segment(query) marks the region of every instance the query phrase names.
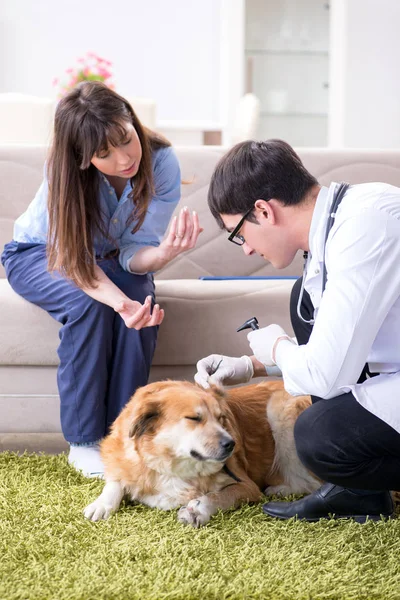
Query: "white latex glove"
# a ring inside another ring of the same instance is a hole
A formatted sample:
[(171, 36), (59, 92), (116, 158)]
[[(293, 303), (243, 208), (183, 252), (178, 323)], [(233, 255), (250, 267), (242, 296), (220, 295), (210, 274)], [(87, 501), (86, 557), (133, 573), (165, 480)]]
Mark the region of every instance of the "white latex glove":
[(251, 331), (247, 337), (251, 348), (256, 359), (267, 367), (270, 367), (276, 364), (274, 356), (278, 340), (285, 339), (293, 343), (293, 341), (280, 326), (275, 323), (264, 328)]
[(254, 374), (253, 364), (249, 356), (235, 357), (229, 357), (217, 354), (213, 354), (204, 358), (197, 362), (197, 372), (194, 378), (196, 382), (204, 388), (209, 388), (210, 384), (219, 385), (232, 385), (249, 382)]

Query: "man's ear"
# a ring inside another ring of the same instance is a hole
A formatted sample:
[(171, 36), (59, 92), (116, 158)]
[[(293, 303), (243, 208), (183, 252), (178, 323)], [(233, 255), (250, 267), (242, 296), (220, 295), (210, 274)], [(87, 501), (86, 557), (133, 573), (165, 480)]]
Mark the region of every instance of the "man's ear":
[(275, 200), (266, 201), (262, 199), (258, 199), (255, 203), (256, 212), (255, 215), (260, 225), (264, 220), (268, 220), (270, 224), (275, 224), (276, 220)]
[(142, 413), (138, 414), (134, 421), (132, 423), (129, 432), (129, 437), (138, 439), (146, 433), (154, 433), (156, 428), (157, 422), (161, 414), (161, 405), (157, 402), (153, 402), (146, 404), (145, 409)]

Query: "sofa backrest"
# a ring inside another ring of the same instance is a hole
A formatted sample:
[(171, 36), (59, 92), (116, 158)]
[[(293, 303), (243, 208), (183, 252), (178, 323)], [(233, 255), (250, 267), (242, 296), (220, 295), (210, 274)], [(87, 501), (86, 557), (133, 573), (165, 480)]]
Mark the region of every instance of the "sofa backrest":
[[(290, 267), (278, 272), (273, 267), (258, 256), (246, 257), (240, 248), (228, 243), (226, 232), (220, 231), (208, 210), (207, 201), (207, 194), (210, 178), (218, 161), (226, 151), (226, 148), (211, 146), (185, 148), (181, 147), (176, 148), (182, 171), (182, 179), (186, 182), (182, 186), (182, 197), (177, 210), (186, 205), (199, 213), (200, 222), (204, 230), (200, 237), (196, 248), (180, 256), (156, 274), (158, 279), (187, 279), (210, 275), (215, 276), (291, 276), (301, 274), (302, 260), (300, 252)], [(372, 181), (384, 181), (400, 187), (400, 150), (364, 150), (352, 149), (332, 150), (328, 148), (317, 148), (313, 149), (301, 148), (298, 152), (307, 169), (315, 176), (322, 185), (328, 185), (332, 181), (347, 181), (352, 184)], [(34, 196), (42, 180), (43, 166), (47, 151), (46, 147), (9, 145), (0, 147), (0, 248), (12, 238), (14, 220), (24, 211)], [(4, 277), (4, 272), (0, 264), (0, 277)]]

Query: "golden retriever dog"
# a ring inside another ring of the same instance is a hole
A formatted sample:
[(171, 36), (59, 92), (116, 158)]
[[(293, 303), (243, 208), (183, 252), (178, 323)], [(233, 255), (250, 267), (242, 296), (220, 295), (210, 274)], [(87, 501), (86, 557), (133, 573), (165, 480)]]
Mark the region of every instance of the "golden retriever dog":
[(93, 521), (107, 518), (118, 509), (124, 496), (149, 506), (165, 510), (179, 508), (178, 521), (197, 527), (206, 524), (217, 510), (237, 507), (244, 503), (261, 501), (263, 491), (268, 494), (312, 493), (321, 484), (299, 461), (295, 448), (293, 433), (294, 424), (299, 414), (311, 404), (310, 397), (292, 397), (285, 391), (281, 382), (273, 381), (224, 391), (216, 387), (206, 390), (190, 382), (162, 381), (140, 388), (130, 400), (113, 425), (110, 433), (101, 444), (101, 454), (105, 469), (105, 486), (100, 496), (84, 510), (84, 515)]

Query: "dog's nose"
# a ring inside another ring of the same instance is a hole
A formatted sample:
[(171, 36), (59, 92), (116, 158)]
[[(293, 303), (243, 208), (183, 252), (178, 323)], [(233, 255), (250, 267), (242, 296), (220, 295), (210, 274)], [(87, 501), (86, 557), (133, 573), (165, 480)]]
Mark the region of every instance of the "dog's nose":
[(234, 449), (235, 445), (235, 441), (231, 438), (224, 438), (220, 440), (220, 445), (226, 452), (230, 452)]

